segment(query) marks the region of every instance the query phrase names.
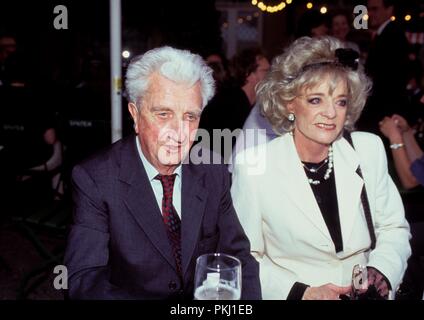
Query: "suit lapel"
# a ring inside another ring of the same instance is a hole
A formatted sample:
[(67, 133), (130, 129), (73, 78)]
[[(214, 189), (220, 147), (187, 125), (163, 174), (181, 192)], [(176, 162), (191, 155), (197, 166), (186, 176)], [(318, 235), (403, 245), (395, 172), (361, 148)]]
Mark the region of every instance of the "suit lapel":
[(122, 147), (119, 179), (123, 185), (122, 194), (124, 201), (130, 212), (152, 243), (173, 268), (176, 269), (175, 262), (171, 246), (168, 240), (165, 226), (163, 222), (161, 213), (145, 170), (136, 148), (135, 138), (129, 139)]
[[(356, 152), (344, 138), (342, 138), (333, 143), (335, 181), (341, 228), (344, 246), (348, 243), (351, 236), (355, 220), (360, 214), (358, 209), (361, 203), (360, 196), (363, 185), (363, 180), (357, 175), (356, 170), (359, 164), (359, 159)], [(331, 241), (332, 240), (320, 210), (301, 164), (291, 135), (287, 134), (282, 137), (281, 149), (279, 151), (279, 155), (273, 158), (280, 159), (284, 157), (285, 161), (279, 161), (278, 165), (287, 180), (292, 181), (291, 183), (282, 183), (282, 187), (302, 213)]]
[(196, 166), (192, 164), (185, 164), (182, 168), (182, 202), (181, 204), (182, 210), (181, 214), (182, 218), (181, 241), (182, 245), (182, 270), (184, 275), (187, 270), (193, 254), (195, 247), (199, 240), (199, 236), (205, 209), (208, 192), (203, 186), (203, 180), (204, 172), (200, 171), (202, 166)]
[(356, 171), (359, 165), (359, 159), (356, 152), (344, 138), (342, 138), (333, 144), (334, 152), (334, 157), (335, 179), (341, 228), (344, 246), (348, 243), (351, 236), (355, 220), (360, 214), (361, 201), (360, 197), (363, 185), (363, 180), (357, 175)]
[[(282, 192), (288, 194), (288, 199), (291, 199), (300, 210), (301, 213), (322, 233), (331, 241), (331, 237), (313, 193), (307, 177), (301, 164), (301, 162), (294, 144), (293, 138), (290, 134), (286, 134), (281, 137), (282, 141), (278, 154), (279, 155), (272, 158), (278, 159), (277, 165), (283, 173), (285, 181), (281, 184), (283, 189)], [(284, 158), (284, 161), (279, 160)]]

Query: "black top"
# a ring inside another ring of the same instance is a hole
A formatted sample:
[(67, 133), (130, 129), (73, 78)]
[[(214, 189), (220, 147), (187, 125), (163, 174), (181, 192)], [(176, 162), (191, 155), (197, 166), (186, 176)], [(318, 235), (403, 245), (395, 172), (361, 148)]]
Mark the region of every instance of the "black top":
[[(308, 178), (321, 181), (318, 185), (310, 184), (316, 200), (319, 206), (320, 210), (335, 246), (336, 252), (339, 252), (343, 250), (343, 242), (342, 238), (339, 214), (336, 188), (334, 166), (328, 180), (324, 180), (325, 173), (328, 167), (328, 163), (325, 164), (325, 159), (321, 163), (315, 163), (303, 162), (305, 172)], [(296, 282), (291, 289), (287, 297), (287, 300), (298, 300), (302, 299), (304, 293), (308, 286), (308, 285), (300, 282)], [(318, 169), (317, 172), (311, 172), (305, 168), (305, 166), (310, 169), (313, 168)]]
[(336, 252), (339, 252), (343, 250), (343, 241), (342, 239), (340, 222), (335, 181), (334, 166), (328, 180), (323, 179), (329, 164), (324, 164), (324, 160), (319, 163), (302, 162), (308, 168), (318, 168), (323, 165), (317, 172), (311, 172), (305, 168), (304, 169), (308, 178), (315, 180), (319, 180), (321, 184), (313, 185), (315, 184), (310, 184), (316, 200), (319, 206), (320, 210), (330, 234), (335, 246)]

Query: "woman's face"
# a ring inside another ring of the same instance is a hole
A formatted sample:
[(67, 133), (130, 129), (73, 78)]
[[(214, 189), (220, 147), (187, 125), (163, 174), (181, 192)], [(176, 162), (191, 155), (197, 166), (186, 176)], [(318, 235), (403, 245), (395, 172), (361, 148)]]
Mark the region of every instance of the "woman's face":
[(336, 15), (332, 20), (331, 31), (334, 36), (339, 39), (343, 41), (346, 40), (346, 37), (349, 32), (350, 29), (347, 18), (343, 15)]
[(327, 146), (333, 142), (338, 137), (342, 130), (345, 122), (348, 103), (347, 92), (347, 84), (345, 80), (338, 82), (333, 92), (330, 92), (330, 79), (327, 75), (321, 83), (313, 87), (307, 89), (303, 88), (300, 93), (288, 106), (288, 111), (295, 113), (295, 127), (294, 132), (296, 145), (302, 145), (306, 147), (318, 144), (323, 146)]

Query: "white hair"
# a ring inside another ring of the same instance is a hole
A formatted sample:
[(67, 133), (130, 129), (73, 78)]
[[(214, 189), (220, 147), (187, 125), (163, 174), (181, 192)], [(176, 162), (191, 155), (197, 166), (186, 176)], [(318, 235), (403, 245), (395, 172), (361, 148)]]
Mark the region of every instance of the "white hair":
[(144, 54), (136, 57), (132, 60), (127, 69), (125, 83), (128, 96), (130, 101), (138, 105), (148, 89), (150, 76), (156, 72), (170, 80), (179, 83), (184, 83), (191, 87), (200, 81), (203, 106), (204, 108), (215, 92), (215, 83), (212, 75), (213, 71), (199, 55), (190, 52), (186, 50), (181, 50), (165, 46), (148, 51)]

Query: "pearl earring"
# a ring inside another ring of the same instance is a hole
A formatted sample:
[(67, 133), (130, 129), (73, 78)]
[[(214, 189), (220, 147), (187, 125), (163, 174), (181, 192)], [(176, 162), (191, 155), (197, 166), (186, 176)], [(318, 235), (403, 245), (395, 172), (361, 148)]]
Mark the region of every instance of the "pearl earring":
[(295, 114), (293, 113), (289, 113), (288, 115), (288, 119), (290, 122), (294, 122), (295, 120)]

